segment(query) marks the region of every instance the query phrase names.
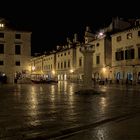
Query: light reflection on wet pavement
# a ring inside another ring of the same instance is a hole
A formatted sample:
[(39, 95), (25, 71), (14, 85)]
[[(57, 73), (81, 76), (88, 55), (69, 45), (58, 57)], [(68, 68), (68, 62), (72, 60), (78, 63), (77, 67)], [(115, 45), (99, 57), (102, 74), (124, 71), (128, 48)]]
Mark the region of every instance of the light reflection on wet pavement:
[[(29, 139), (33, 139), (37, 137), (51, 139), (62, 139), (75, 140), (73, 139), (90, 140), (94, 139), (101, 140), (110, 140), (121, 139), (120, 137), (116, 137), (115, 132), (122, 133), (123, 128), (126, 129), (127, 125), (133, 125), (128, 123), (124, 124), (127, 119), (131, 119), (137, 117), (135, 120), (135, 127), (140, 130), (140, 126), (136, 126), (138, 119), (140, 120), (140, 90), (138, 86), (136, 87), (128, 86), (130, 87), (122, 86), (97, 86), (95, 90), (101, 91), (101, 94), (97, 95), (79, 95), (74, 93), (82, 86), (77, 84), (64, 82), (60, 82), (57, 84), (52, 85), (46, 84), (35, 84), (7, 85), (0, 85), (0, 139), (12, 140)], [(137, 134), (135, 128), (134, 128), (132, 132), (140, 139), (140, 135)], [(122, 125), (122, 129), (118, 124), (118, 122)], [(128, 138), (127, 136), (123, 136), (123, 138)], [(130, 116), (130, 118), (126, 117)], [(110, 130), (114, 130), (113, 132)], [(131, 138), (134, 136), (130, 136)]]

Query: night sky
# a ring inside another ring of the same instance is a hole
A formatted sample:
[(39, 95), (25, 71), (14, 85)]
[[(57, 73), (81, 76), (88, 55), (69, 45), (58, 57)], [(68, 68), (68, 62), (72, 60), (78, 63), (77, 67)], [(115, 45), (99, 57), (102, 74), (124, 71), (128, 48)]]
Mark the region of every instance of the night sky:
[[(128, 14), (129, 16), (126, 17), (135, 17), (132, 13), (124, 13), (123, 11), (123, 14), (116, 12), (118, 11), (114, 12), (112, 11), (116, 8), (112, 7), (111, 9), (107, 10), (110, 6), (104, 8), (100, 7), (98, 9), (98, 3), (94, 4), (91, 2), (89, 3), (88, 1), (84, 3), (82, 0), (79, 4), (79, 2), (73, 1), (52, 1), (49, 4), (44, 1), (44, 2), (35, 1), (34, 3), (29, 1), (24, 0), (23, 2), (22, 0), (14, 3), (8, 1), (8, 3), (0, 3), (4, 5), (4, 6), (0, 8), (0, 17), (6, 18), (11, 24), (17, 28), (24, 30), (31, 31), (32, 33), (32, 54), (35, 53), (41, 53), (55, 49), (57, 45), (65, 45), (66, 41), (67, 36), (68, 37), (72, 40), (74, 33), (77, 33), (80, 40), (83, 40), (83, 37), (86, 26), (90, 26), (92, 31), (96, 32), (99, 29), (108, 25), (111, 21), (112, 17), (115, 17), (119, 15)], [(127, 16), (118, 16), (121, 17), (125, 17)], [(120, 11), (121, 7), (119, 7)]]

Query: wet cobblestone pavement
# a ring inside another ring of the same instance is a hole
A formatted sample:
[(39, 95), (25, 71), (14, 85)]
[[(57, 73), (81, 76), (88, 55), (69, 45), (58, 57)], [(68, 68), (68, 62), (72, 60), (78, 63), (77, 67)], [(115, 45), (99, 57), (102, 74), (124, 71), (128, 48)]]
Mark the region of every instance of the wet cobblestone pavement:
[(140, 123), (139, 125), (140, 117), (140, 86), (104, 85), (98, 86), (94, 89), (102, 93), (98, 95), (84, 94), (74, 94), (81, 88), (80, 84), (69, 83), (65, 82), (60, 82), (57, 84), (30, 84), (0, 85), (0, 140), (13, 140), (36, 139), (53, 139), (82, 140), (122, 140), (120, 139), (127, 140), (140, 140)]

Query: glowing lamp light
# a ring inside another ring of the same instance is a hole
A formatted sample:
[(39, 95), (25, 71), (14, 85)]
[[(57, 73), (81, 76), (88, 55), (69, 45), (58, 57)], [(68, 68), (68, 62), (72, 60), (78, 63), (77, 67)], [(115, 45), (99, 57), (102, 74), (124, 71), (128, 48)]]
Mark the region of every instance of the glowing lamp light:
[(35, 70), (35, 66), (32, 66), (32, 70), (34, 71)]
[(56, 71), (52, 70), (52, 74), (55, 74), (55, 72)]
[(71, 68), (70, 73), (73, 73), (75, 71), (72, 69)]
[(103, 70), (104, 73), (106, 70), (105, 66), (102, 70)]
[(103, 36), (103, 32), (101, 32), (100, 31), (99, 36)]
[(2, 76), (5, 76), (7, 74), (3, 73)]

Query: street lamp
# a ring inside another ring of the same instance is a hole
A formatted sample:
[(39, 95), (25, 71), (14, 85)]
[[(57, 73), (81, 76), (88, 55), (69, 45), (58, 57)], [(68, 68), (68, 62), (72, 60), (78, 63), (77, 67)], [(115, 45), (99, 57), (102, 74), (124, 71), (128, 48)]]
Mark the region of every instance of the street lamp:
[(73, 73), (75, 71), (72, 69), (71, 68), (70, 73)]
[(52, 74), (55, 75), (55, 70), (52, 70)]
[(32, 71), (35, 71), (35, 66), (32, 66)]
[(106, 68), (104, 66), (102, 69), (104, 73), (106, 72)]
[(71, 79), (72, 81), (74, 79), (73, 74), (74, 70), (72, 69), (70, 69)]

